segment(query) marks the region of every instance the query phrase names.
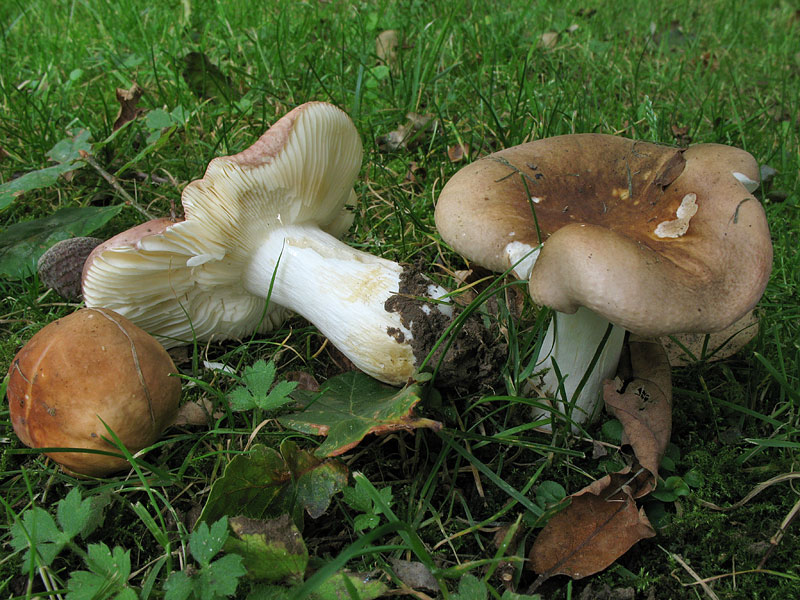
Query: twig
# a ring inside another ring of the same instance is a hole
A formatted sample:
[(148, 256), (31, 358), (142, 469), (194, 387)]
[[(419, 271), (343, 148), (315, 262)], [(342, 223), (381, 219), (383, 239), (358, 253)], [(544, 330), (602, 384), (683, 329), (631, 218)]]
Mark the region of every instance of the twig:
[(781, 541), (792, 522), (800, 513), (800, 498), (784, 519), (778, 530), (770, 539), (770, 547), (761, 560), (758, 566), (758, 569), (762, 569), (769, 557), (770, 557)]
[(119, 183), (116, 177), (110, 174), (96, 161), (92, 155), (84, 151), (80, 151), (81, 158), (97, 171), (115, 190), (119, 194), (125, 199), (126, 203), (146, 217), (151, 220), (157, 218), (150, 213), (137, 202)]
[(675, 554), (660, 546), (659, 547), (683, 567), (691, 577), (695, 580), (696, 584), (700, 585), (707, 595), (712, 600), (719, 600), (719, 598), (704, 581), (679, 555)]

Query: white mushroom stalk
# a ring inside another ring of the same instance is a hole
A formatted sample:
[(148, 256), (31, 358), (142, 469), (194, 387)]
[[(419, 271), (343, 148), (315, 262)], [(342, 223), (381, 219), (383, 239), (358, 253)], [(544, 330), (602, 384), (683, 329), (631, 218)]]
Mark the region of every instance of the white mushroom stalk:
[[(275, 229), (255, 252), (243, 278), (243, 287), (252, 294), (264, 296), (271, 287), (270, 300), (301, 315), (311, 322), (360, 369), (373, 377), (395, 384), (404, 383), (413, 373), (417, 365), (409, 342), (414, 338), (410, 328), (406, 327), (400, 314), (386, 311), (385, 302), (400, 291), (404, 267), (399, 264), (352, 248), (314, 226), (298, 225)], [(430, 298), (441, 299), (449, 293), (443, 288), (432, 283), (428, 290)], [(446, 299), (430, 307), (452, 318), (452, 308)]]
[[(113, 238), (96, 249), (84, 266), (83, 293), (87, 306), (111, 308), (133, 321), (168, 347), (199, 340), (241, 338), (279, 326), (294, 311), (312, 323), (361, 370), (382, 381), (399, 386), (411, 379), (430, 348), (421, 348), (413, 333), (423, 315), (451, 320), (453, 309), (440, 299), (448, 292), (433, 284), (408, 290), (403, 282), (408, 270), (396, 263), (351, 248), (338, 240), (352, 223), (353, 185), (362, 161), (362, 145), (351, 119), (340, 109), (322, 102), (300, 105), (273, 125), (252, 147), (236, 155), (216, 158), (210, 162), (204, 177), (187, 185), (182, 197), (186, 220), (175, 223), (165, 219), (146, 223)], [(418, 297), (411, 312), (398, 307), (397, 295)]]
[[(613, 324), (605, 318), (584, 307), (580, 307), (574, 314), (554, 311), (537, 358), (537, 372), (542, 373), (534, 382), (540, 396), (551, 405), (555, 412), (566, 414), (576, 423), (591, 422), (602, 405), (601, 398), (604, 380), (613, 377), (616, 372), (625, 339), (625, 329)], [(540, 250), (518, 242), (513, 242), (505, 248), (513, 274), (524, 281), (529, 279)], [(534, 419), (552, 417), (551, 413), (545, 409), (534, 408), (532, 415)]]

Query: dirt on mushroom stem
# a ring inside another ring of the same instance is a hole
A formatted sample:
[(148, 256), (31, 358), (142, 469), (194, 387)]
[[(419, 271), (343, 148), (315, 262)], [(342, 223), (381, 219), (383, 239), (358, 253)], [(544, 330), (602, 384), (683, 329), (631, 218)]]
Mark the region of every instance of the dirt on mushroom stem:
[[(439, 345), (428, 364), (431, 369), (438, 365), (435, 382), (437, 386), (443, 388), (462, 387), (477, 389), (492, 387), (500, 381), (502, 368), (505, 363), (507, 352), (506, 344), (501, 340), (499, 330), (493, 331), (487, 328), (478, 315), (471, 315), (465, 321), (448, 347), (448, 339)], [(410, 330), (413, 338), (409, 342), (417, 365), (421, 364), (454, 320), (435, 309), (428, 300), (431, 280), (426, 277), (419, 266), (406, 265), (401, 276), (399, 293), (389, 298), (384, 304), (386, 311), (400, 314), (403, 326)]]

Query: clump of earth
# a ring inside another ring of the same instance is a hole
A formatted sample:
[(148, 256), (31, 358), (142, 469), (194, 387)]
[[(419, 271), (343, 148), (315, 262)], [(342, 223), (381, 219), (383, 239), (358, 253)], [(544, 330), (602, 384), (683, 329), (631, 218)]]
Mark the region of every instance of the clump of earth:
[[(501, 340), (499, 332), (488, 329), (478, 315), (472, 314), (464, 322), (454, 337), (450, 336), (440, 344), (427, 364), (428, 370), (436, 370), (435, 383), (437, 387), (461, 387), (476, 389), (492, 385), (498, 381), (507, 355), (507, 345)], [(389, 298), (383, 307), (389, 312), (400, 314), (402, 325), (413, 333), (410, 343), (417, 365), (422, 363), (453, 321), (456, 315), (452, 318), (435, 309), (431, 302), (426, 300), (431, 282), (417, 267), (406, 266), (401, 276), (399, 293)], [(388, 335), (403, 336), (399, 330)], [(452, 305), (455, 312), (457, 307)]]

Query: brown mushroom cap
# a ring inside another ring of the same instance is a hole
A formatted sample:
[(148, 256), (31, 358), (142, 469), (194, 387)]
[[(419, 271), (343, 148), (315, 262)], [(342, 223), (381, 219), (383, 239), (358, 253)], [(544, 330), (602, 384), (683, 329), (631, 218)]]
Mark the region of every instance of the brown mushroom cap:
[[(157, 341), (126, 319), (108, 309), (83, 309), (43, 327), (19, 352), (10, 366), (7, 393), (12, 424), (21, 441), (31, 448), (54, 447), (83, 448), (119, 452), (102, 437), (108, 437), (104, 421), (132, 453), (154, 443), (175, 417), (180, 397), (181, 384), (170, 357)], [(129, 467), (126, 460), (106, 455), (75, 452), (54, 452), (47, 455), (74, 473), (99, 476)]]
[(711, 332), (725, 327), (748, 312), (762, 296), (771, 269), (772, 247), (763, 207), (744, 185), (758, 182), (758, 169), (753, 157), (743, 150), (716, 144), (703, 144), (684, 150), (600, 134), (578, 134), (539, 140), (494, 153), (463, 168), (443, 187), (436, 209), (436, 224), (444, 240), (462, 255), (487, 268), (502, 272), (512, 266), (508, 245), (516, 243), (532, 249), (543, 243), (530, 275), (530, 292), (535, 302), (569, 314), (584, 306), (615, 324), (645, 337), (681, 332)]

